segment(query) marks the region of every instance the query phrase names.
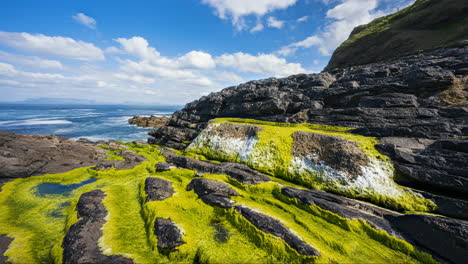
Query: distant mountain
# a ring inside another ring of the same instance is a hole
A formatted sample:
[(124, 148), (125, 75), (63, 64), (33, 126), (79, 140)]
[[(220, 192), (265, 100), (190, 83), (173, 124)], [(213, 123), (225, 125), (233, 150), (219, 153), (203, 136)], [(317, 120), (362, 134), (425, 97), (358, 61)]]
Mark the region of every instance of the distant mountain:
[(362, 25), (355, 28), (348, 39), (339, 46), (334, 53), (328, 65), (324, 71), (329, 71), (335, 68), (341, 68), (349, 66), (360, 65), (382, 61), (388, 59), (397, 57), (424, 50), (450, 46), (462, 40), (468, 39), (468, 1), (464, 0), (417, 0), (414, 4), (398, 12), (375, 20), (366, 25)]

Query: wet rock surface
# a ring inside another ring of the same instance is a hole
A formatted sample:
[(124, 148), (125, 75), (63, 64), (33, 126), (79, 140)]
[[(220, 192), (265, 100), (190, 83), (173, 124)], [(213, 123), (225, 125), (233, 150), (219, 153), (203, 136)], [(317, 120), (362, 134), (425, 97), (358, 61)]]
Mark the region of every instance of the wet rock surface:
[(172, 182), (167, 181), (159, 178), (150, 177), (145, 179), (145, 191), (147, 195), (147, 199), (146, 200), (147, 202), (164, 200), (171, 197), (174, 193), (174, 190), (172, 186)]
[(442, 217), (425, 215), (405, 215), (393, 219), (392, 224), (403, 234), (406, 239), (413, 241), (414, 244), (425, 249), (434, 255), (449, 263), (465, 263), (468, 255), (468, 223), (464, 221), (460, 221)]
[(187, 191), (194, 190), (201, 200), (210, 205), (217, 206), (224, 208), (228, 208), (232, 207), (233, 201), (231, 201), (230, 197), (239, 195), (236, 191), (227, 185), (226, 183), (214, 180), (208, 179), (198, 178), (200, 179), (193, 179), (187, 187)]
[(245, 184), (250, 185), (270, 181), (269, 177), (256, 171), (245, 165), (236, 163), (232, 163), (224, 162), (219, 164), (207, 161), (201, 161), (196, 159), (180, 156), (168, 150), (162, 150), (161, 153), (166, 159), (167, 162), (175, 165), (179, 167), (195, 170), (200, 173), (219, 174), (225, 174)]
[(169, 118), (164, 116), (151, 116), (147, 117), (143, 116), (134, 116), (128, 120), (128, 123), (137, 125), (139, 127), (159, 127), (163, 126), (167, 124), (169, 120)]
[(98, 241), (102, 235), (102, 227), (104, 224), (107, 211), (102, 203), (105, 196), (104, 192), (100, 190), (95, 190), (93, 191), (82, 194), (76, 208), (78, 215), (79, 221), (71, 226), (64, 239), (62, 246), (64, 250), (63, 255), (63, 263), (67, 264), (84, 263), (113, 263), (117, 264), (126, 263), (133, 263), (133, 261), (122, 256), (112, 255), (104, 255), (98, 245)]
[(105, 151), (92, 144), (83, 143), (71, 141), (66, 138), (52, 135), (24, 135), (0, 131), (0, 178), (20, 178), (51, 173), (62, 173), (76, 168), (89, 166), (93, 165), (106, 158)]
[(163, 162), (160, 162), (155, 165), (156, 172), (160, 172), (169, 171), (171, 169), (171, 165), (167, 163)]
[(320, 256), (319, 252), (311, 246), (303, 241), (298, 237), (292, 233), (289, 229), (284, 226), (277, 220), (269, 216), (262, 214), (251, 209), (246, 207), (239, 206), (235, 206), (235, 209), (250, 222), (259, 229), (267, 233), (271, 234), (284, 240), (285, 242), (299, 253), (303, 255), (312, 256)]
[(165, 250), (173, 251), (177, 247), (184, 244), (179, 228), (175, 225), (171, 219), (157, 218), (155, 222), (155, 234), (158, 239), (158, 248)]

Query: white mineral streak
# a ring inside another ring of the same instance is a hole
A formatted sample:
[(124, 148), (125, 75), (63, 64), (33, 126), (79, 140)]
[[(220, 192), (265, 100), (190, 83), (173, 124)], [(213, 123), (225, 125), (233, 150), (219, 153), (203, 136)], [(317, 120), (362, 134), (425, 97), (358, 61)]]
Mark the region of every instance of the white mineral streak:
[[(374, 157), (369, 157), (370, 161), (369, 166), (361, 166), (362, 175), (351, 175), (347, 172), (338, 170), (331, 167), (319, 159), (313, 153), (305, 157), (293, 157), (290, 164), (289, 171), (292, 175), (311, 177), (317, 179), (317, 183), (322, 184), (326, 187), (338, 190), (347, 193), (351, 193), (358, 196), (364, 196), (376, 194), (384, 197), (395, 198), (405, 195), (408, 191), (398, 186), (393, 180), (393, 168), (390, 161), (380, 160)], [(254, 168), (259, 168), (274, 167), (276, 162), (274, 152), (275, 147), (271, 146), (264, 148), (255, 147), (258, 141), (257, 137), (236, 138), (213, 135), (210, 132), (213, 128), (223, 124), (212, 124), (199, 134), (199, 135), (192, 143), (188, 149), (203, 154), (202, 149), (207, 148), (210, 152), (230, 161), (244, 163)]]
[(198, 150), (205, 148), (209, 149), (218, 155), (222, 157), (229, 157), (233, 159), (233, 161), (247, 162), (249, 153), (251, 153), (253, 149), (258, 141), (257, 137), (248, 137), (244, 139), (239, 138), (227, 137), (223, 137), (215, 135), (212, 135), (211, 130), (222, 124), (212, 124), (201, 132), (195, 140), (189, 145), (187, 149), (200, 153)]

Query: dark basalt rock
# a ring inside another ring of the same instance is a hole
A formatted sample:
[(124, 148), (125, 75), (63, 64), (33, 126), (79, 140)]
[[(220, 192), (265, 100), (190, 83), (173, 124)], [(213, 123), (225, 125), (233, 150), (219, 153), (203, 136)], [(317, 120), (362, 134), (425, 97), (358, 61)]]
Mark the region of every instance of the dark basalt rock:
[(219, 164), (207, 161), (201, 161), (196, 159), (180, 156), (168, 150), (162, 150), (161, 153), (166, 159), (167, 162), (175, 165), (179, 167), (195, 170), (200, 173), (219, 174), (225, 174), (245, 184), (250, 185), (270, 181), (269, 177), (256, 171), (245, 165), (241, 164), (224, 162)]
[(62, 137), (50, 135), (24, 135), (0, 131), (0, 178), (19, 178), (52, 173), (60, 173), (81, 167), (91, 166), (106, 158), (105, 150), (91, 144), (75, 142)]
[(102, 202), (105, 196), (104, 192), (100, 190), (95, 190), (90, 192), (82, 194), (76, 208), (78, 215), (79, 221), (71, 226), (66, 235), (63, 241), (62, 246), (64, 250), (63, 255), (63, 263), (67, 264), (86, 263), (108, 263), (121, 264), (134, 263), (131, 259), (116, 255), (104, 255), (99, 248), (98, 241), (102, 234), (102, 227), (105, 222), (105, 219), (107, 212)]
[(193, 179), (187, 187), (187, 191), (194, 190), (201, 200), (202, 199), (206, 203), (213, 206), (218, 206), (224, 208), (228, 208), (232, 207), (230, 196), (238, 196), (239, 194), (233, 189), (223, 182), (218, 181), (209, 179), (200, 178), (198, 179)]
[(158, 178), (148, 177), (150, 178), (146, 178), (145, 183), (145, 191), (147, 195), (147, 199), (146, 200), (147, 202), (154, 201), (163, 200), (169, 198), (174, 194), (174, 190), (172, 186), (172, 182), (171, 182)]
[(181, 245), (185, 243), (182, 239), (179, 228), (173, 223), (171, 219), (157, 218), (155, 222), (155, 228), (154, 232), (158, 239), (158, 248), (166, 250), (174, 251), (176, 247)]
[(128, 120), (128, 123), (137, 125), (139, 127), (160, 127), (165, 125), (169, 122), (169, 118), (164, 116), (151, 116), (147, 117), (141, 116), (134, 116)]
[(330, 211), (342, 217), (352, 219), (362, 219), (366, 221), (375, 228), (384, 230), (393, 235), (399, 237), (399, 233), (396, 233), (388, 220), (399, 215), (398, 213), (375, 206), (337, 195), (318, 190), (303, 190), (290, 187), (282, 187), (281, 193), (289, 197), (297, 199), (299, 203), (310, 205), (316, 205), (323, 209)]
[(160, 162), (155, 165), (156, 172), (162, 172), (171, 170), (171, 165), (167, 163), (164, 162)]
[[(105, 160), (98, 163), (93, 169), (101, 171), (105, 171), (111, 169), (111, 168), (115, 168), (119, 170), (131, 169), (142, 162), (147, 160), (146, 158), (129, 150), (120, 150), (117, 154), (126, 160), (124, 161), (119, 160), (117, 161), (113, 161)], [(121, 145), (124, 146), (126, 145)]]
[(8, 249), (9, 246), (13, 240), (13, 239), (10, 238), (4, 235), (0, 235), (0, 263), (5, 264), (9, 264), (11, 263), (7, 261), (8, 259), (4, 254)]
[(400, 230), (406, 239), (413, 241), (413, 243), (420, 247), (424, 248), (436, 256), (450, 263), (457, 263), (461, 264), (466, 262), (466, 256), (468, 256), (468, 226), (467, 222), (450, 219), (442, 217), (425, 215), (405, 215), (393, 219), (392, 223), (396, 229)]
[(320, 256), (319, 252), (311, 246), (303, 241), (298, 237), (292, 233), (289, 229), (284, 226), (277, 220), (271, 217), (257, 212), (251, 209), (245, 207), (239, 206), (235, 206), (235, 209), (250, 222), (259, 229), (264, 232), (271, 234), (284, 240), (285, 242), (299, 253), (303, 255), (312, 256)]

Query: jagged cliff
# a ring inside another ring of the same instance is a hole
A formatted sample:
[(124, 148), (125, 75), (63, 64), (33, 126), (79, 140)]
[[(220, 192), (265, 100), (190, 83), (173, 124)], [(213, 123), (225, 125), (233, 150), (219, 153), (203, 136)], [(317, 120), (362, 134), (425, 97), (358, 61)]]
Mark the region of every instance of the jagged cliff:
[(462, 40), (468, 39), (468, 2), (464, 0), (417, 0), (414, 4), (396, 13), (377, 19), (366, 25), (362, 25), (355, 28), (352, 32), (349, 38), (336, 49), (325, 71), (329, 71), (336, 68), (341, 68), (356, 65), (360, 65), (372, 63), (403, 56), (413, 53), (431, 49), (450, 46)]

